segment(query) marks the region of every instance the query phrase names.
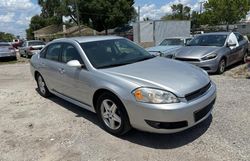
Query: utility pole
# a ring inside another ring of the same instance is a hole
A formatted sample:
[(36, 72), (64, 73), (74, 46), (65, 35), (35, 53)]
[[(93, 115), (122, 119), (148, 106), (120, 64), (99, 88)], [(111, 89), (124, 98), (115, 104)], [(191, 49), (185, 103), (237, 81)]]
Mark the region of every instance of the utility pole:
[(137, 30), (138, 34), (138, 43), (141, 43), (141, 39), (140, 26), (140, 6), (138, 6), (138, 20), (137, 18), (138, 26), (138, 32)]
[(203, 11), (203, 5), (205, 2), (206, 1), (202, 1), (198, 3), (200, 3), (200, 15)]
[(80, 23), (79, 16), (79, 11), (78, 7), (77, 0), (73, 1), (75, 2), (76, 10), (77, 21), (79, 34), (81, 35)]

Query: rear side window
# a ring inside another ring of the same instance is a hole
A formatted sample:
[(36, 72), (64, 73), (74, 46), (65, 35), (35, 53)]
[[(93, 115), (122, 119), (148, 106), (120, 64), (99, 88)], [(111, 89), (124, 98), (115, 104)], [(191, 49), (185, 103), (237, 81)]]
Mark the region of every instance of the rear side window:
[(64, 44), (64, 47), (62, 53), (62, 62), (65, 63), (66, 63), (72, 60), (78, 60), (82, 65), (83, 63), (82, 59), (81, 57), (77, 50), (73, 45), (69, 44)]
[(55, 61), (59, 61), (59, 57), (62, 49), (62, 44), (53, 44), (48, 47), (47, 52), (45, 58), (51, 60)]

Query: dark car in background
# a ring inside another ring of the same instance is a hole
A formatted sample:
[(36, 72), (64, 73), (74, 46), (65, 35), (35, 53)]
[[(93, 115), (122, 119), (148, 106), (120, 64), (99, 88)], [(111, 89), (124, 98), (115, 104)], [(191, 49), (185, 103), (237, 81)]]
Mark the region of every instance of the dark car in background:
[(174, 59), (190, 63), (200, 67), (207, 71), (207, 72), (214, 73), (216, 72), (220, 74), (224, 72), (226, 67), (243, 60), (245, 63), (247, 58), (248, 52), (248, 42), (240, 33), (234, 32), (216, 32), (214, 33), (210, 33), (204, 34), (197, 36), (193, 39), (185, 46), (177, 50), (174, 55)]
[(14, 48), (10, 43), (6, 42), (0, 42), (0, 58), (10, 58), (16, 60), (16, 53)]
[(35, 53), (40, 51), (45, 45), (46, 44), (42, 41), (38, 40), (32, 40), (28, 41), (25, 41), (21, 47), (19, 48), (20, 56), (23, 57), (30, 57), (35, 54)]

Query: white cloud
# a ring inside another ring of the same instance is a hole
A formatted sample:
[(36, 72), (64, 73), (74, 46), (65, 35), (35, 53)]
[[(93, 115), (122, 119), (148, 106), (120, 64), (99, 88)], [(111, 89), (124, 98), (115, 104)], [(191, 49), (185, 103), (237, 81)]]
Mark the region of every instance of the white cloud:
[(141, 7), (141, 11), (140, 20), (144, 20), (142, 19), (148, 17), (148, 18), (156, 20), (159, 19), (166, 14), (170, 14), (172, 11), (171, 7), (174, 3), (175, 4), (181, 3), (187, 6), (191, 7), (191, 9), (195, 11), (199, 11), (200, 7), (199, 1), (195, 2), (197, 3), (192, 3), (192, 0), (176, 0), (169, 2), (162, 6), (158, 7), (154, 4), (145, 4), (145, 5)]
[(31, 17), (37, 14), (40, 14), (41, 10), (39, 5), (32, 2), (32, 0), (0, 0), (0, 21), (5, 23), (0, 23), (0, 31), (3, 32), (7, 32), (11, 33), (15, 35), (21, 35), (19, 36), (24, 37), (26, 36), (26, 32), (24, 31), (28, 28), (30, 21)]
[(8, 13), (5, 15), (0, 15), (1, 24), (2, 23), (8, 23), (13, 21), (13, 17), (15, 16), (15, 13)]

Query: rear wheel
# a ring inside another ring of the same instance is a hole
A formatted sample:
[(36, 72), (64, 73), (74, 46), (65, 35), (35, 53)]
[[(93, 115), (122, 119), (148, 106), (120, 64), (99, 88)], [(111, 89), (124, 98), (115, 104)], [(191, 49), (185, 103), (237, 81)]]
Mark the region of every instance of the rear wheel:
[(98, 98), (97, 105), (96, 109), (98, 117), (101, 123), (105, 130), (114, 135), (122, 135), (129, 131), (131, 128), (129, 121), (129, 119), (126, 111), (121, 101), (114, 95), (110, 93), (104, 93)]
[(50, 96), (51, 94), (49, 91), (43, 78), (40, 74), (37, 74), (36, 78), (38, 89), (39, 94), (44, 97), (46, 98)]
[(226, 67), (226, 63), (225, 59), (221, 59), (218, 66), (217, 73), (220, 74), (224, 73)]

